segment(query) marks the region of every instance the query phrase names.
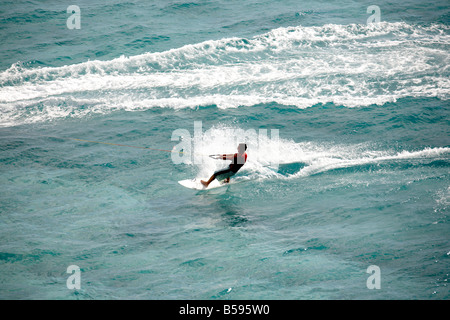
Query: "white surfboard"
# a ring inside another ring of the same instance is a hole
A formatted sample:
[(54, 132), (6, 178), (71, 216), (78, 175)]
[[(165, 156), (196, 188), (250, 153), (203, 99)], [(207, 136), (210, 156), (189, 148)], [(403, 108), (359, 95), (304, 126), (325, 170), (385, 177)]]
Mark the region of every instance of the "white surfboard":
[(178, 181), (179, 184), (187, 188), (193, 189), (196, 190), (209, 190), (218, 188), (222, 187), (226, 187), (232, 185), (241, 183), (246, 181), (250, 181), (252, 180), (245, 177), (239, 177), (237, 178), (231, 178), (230, 182), (228, 183), (223, 180), (222, 181), (214, 180), (213, 180), (206, 189), (200, 181), (201, 180), (207, 180), (207, 178), (197, 178)]
[(178, 181), (179, 184), (187, 188), (198, 190), (208, 190), (220, 187), (229, 185), (231, 182), (230, 183), (220, 182), (216, 180), (212, 181), (207, 188), (204, 187), (200, 180), (208, 180), (206, 179), (186, 179), (188, 180), (184, 180)]

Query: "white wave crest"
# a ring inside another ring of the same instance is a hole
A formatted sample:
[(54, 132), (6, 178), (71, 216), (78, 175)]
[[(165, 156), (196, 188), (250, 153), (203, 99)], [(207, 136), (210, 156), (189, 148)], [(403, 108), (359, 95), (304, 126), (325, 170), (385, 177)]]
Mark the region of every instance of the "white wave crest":
[[(23, 68), (19, 63), (0, 73), (0, 122), (2, 126), (42, 121), (67, 116), (82, 117), (91, 112), (109, 113), (115, 110), (140, 110), (154, 107), (187, 108), (216, 104), (219, 108), (232, 108), (270, 102), (306, 108), (319, 103), (332, 103), (349, 107), (380, 105), (405, 97), (437, 97), (445, 100), (450, 98), (449, 61), (450, 28), (444, 25), (416, 26), (403, 23), (382, 23), (375, 26), (357, 25), (328, 25), (313, 27), (301, 27), (279, 28), (250, 39), (229, 38), (220, 40), (211, 40), (166, 51), (119, 58), (107, 61), (92, 61), (60, 67)], [(71, 112), (55, 112), (55, 101), (61, 101), (59, 108), (66, 108)], [(77, 111), (78, 104), (71, 102), (84, 100), (83, 109)]]

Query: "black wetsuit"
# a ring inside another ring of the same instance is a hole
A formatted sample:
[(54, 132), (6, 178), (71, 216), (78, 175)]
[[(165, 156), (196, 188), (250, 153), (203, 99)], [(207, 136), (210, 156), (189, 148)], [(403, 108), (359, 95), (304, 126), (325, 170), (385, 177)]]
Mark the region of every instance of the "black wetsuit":
[[(236, 174), (245, 163), (247, 159), (247, 154), (245, 153), (242, 155), (237, 154), (239, 153), (235, 153), (232, 162), (229, 166), (228, 168), (220, 170), (215, 172), (214, 175), (217, 180), (223, 180), (228, 178)], [(226, 160), (226, 155), (225, 155), (221, 158), (225, 160)]]

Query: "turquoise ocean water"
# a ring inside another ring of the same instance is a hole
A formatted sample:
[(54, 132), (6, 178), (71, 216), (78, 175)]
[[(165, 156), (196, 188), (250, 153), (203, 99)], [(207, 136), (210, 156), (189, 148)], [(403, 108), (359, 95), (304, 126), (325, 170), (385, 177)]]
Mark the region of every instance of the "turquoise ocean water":
[[(80, 29), (67, 28), (68, 4), (57, 1), (4, 1), (0, 2), (0, 299), (449, 299), (450, 247), (450, 140), (449, 136), (450, 60), (450, 10), (448, 1), (242, 1), (209, 0), (189, 1), (76, 1), (70, 3), (80, 7)], [(210, 159), (208, 153), (233, 153), (241, 140), (248, 144), (248, 161), (236, 177), (237, 184), (200, 193), (180, 186), (177, 181), (207, 176), (228, 163)], [(80, 289), (68, 289), (68, 266), (80, 267)], [(368, 289), (368, 267), (379, 266), (380, 289)], [(377, 11), (366, 11), (371, 4), (379, 6), (379, 23), (367, 24), (368, 18)], [(183, 146), (184, 154), (158, 150), (178, 150)], [(178, 132), (183, 132), (184, 140), (178, 141)]]

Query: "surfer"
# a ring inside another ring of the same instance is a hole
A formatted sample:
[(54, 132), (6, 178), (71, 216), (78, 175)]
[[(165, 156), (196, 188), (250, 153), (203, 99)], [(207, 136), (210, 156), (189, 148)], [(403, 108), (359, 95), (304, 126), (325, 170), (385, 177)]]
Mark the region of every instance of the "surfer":
[(239, 153), (231, 154), (227, 154), (217, 155), (215, 159), (230, 160), (232, 161), (228, 168), (223, 169), (215, 172), (213, 174), (208, 181), (200, 180), (204, 187), (208, 187), (211, 182), (215, 179), (220, 180), (225, 180), (226, 184), (230, 181), (230, 177), (236, 174), (245, 163), (247, 159), (247, 155), (245, 151), (247, 150), (247, 145), (244, 143), (239, 144), (237, 149)]

